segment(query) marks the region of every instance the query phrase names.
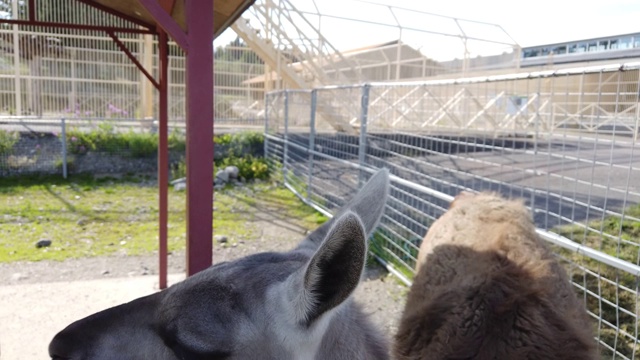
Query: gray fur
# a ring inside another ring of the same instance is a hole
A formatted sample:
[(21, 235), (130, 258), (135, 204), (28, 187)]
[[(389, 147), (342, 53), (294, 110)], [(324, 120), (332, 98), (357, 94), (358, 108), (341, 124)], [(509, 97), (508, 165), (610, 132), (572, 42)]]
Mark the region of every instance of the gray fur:
[(98, 313), (73, 323), (56, 335), (48, 348), (52, 359), (96, 360), (129, 359), (185, 360), (190, 359), (232, 360), (273, 359), (334, 359), (338, 360), (389, 359), (386, 341), (350, 296), (360, 281), (367, 250), (366, 240), (376, 227), (385, 207), (389, 184), (388, 170), (381, 170), (364, 186), (354, 199), (342, 208), (335, 217), (308, 236), (296, 249), (285, 253), (261, 253), (230, 262), (217, 264), (163, 291)]

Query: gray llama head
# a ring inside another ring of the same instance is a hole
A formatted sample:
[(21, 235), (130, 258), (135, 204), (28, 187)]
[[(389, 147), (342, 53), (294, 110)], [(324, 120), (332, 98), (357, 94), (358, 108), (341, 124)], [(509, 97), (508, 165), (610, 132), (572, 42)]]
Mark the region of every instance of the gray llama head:
[(360, 281), (367, 253), (367, 239), (379, 222), (385, 206), (389, 185), (388, 170), (381, 170), (328, 222), (319, 227), (289, 253), (261, 253), (229, 262), (217, 264), (163, 291), (97, 313), (73, 323), (56, 335), (49, 346), (50, 357), (61, 360), (152, 359), (157, 360), (218, 359), (387, 359), (387, 352), (384, 340), (350, 298)]

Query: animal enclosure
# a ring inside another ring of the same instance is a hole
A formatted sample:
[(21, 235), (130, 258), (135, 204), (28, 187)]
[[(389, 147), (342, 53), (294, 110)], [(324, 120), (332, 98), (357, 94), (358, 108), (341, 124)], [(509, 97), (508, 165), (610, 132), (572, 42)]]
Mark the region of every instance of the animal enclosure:
[[(371, 246), (374, 256), (405, 282), (410, 283), (419, 245), (430, 224), (444, 212), (452, 198), (461, 191), (493, 190), (509, 197), (524, 198), (532, 211), (539, 234), (552, 245), (555, 253), (566, 267), (573, 285), (592, 319), (600, 352), (608, 359), (638, 359), (640, 348), (638, 341), (640, 303), (638, 284), (640, 271), (640, 160), (638, 90), (640, 65), (636, 64), (618, 64), (606, 67), (571, 69), (490, 77), (403, 83), (374, 83), (355, 86), (327, 87), (306, 91), (280, 91), (269, 93), (266, 100), (265, 153), (282, 172), (287, 186), (305, 201), (320, 210), (329, 213), (344, 203), (344, 199), (376, 169), (386, 167), (392, 172), (392, 187), (387, 209)], [(351, 131), (336, 131), (333, 124), (346, 122), (352, 126)]]
[[(117, 120), (125, 126), (140, 126), (143, 120), (158, 119), (158, 101), (154, 86), (122, 49), (126, 49), (154, 78), (158, 79), (158, 41), (153, 35), (141, 33), (117, 33), (117, 42), (106, 31), (54, 28), (4, 23), (0, 28), (0, 117), (8, 123), (22, 121), (33, 128), (56, 126), (62, 117), (79, 126), (107, 120)], [(244, 82), (265, 72), (264, 65), (252, 49), (238, 40), (217, 48), (215, 52), (215, 121), (256, 119), (263, 108), (264, 89)], [(168, 89), (170, 126), (184, 128), (186, 65), (184, 53), (174, 42), (169, 42), (168, 67)], [(59, 12), (47, 0), (37, 9), (41, 21), (75, 21), (127, 29), (133, 27), (131, 23), (114, 17), (92, 7), (81, 3), (66, 8), (66, 12)], [(28, 19), (29, 7), (27, 2), (9, 1), (8, 9), (0, 8), (0, 16), (22, 22)]]

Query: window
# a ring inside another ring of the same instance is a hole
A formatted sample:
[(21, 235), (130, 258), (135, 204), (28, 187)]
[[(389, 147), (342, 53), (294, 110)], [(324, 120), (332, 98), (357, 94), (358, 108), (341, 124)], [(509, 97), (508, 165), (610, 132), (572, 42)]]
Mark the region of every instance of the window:
[(626, 49), (631, 47), (632, 43), (632, 38), (630, 37), (624, 37), (620, 39), (620, 43), (619, 48), (622, 49)]
[(588, 45), (588, 50), (589, 52), (596, 51), (597, 51), (597, 42), (590, 42)]
[(565, 45), (560, 45), (562, 46), (557, 46), (553, 49), (553, 53), (557, 55), (560, 54), (566, 54), (567, 52), (567, 46)]
[(613, 49), (618, 49), (618, 41), (617, 39), (615, 40), (611, 40), (610, 43), (610, 47), (608, 48)]
[(523, 51), (523, 57), (526, 58), (531, 57), (535, 57), (540, 55), (540, 50), (538, 49), (529, 49)]
[(600, 51), (607, 50), (608, 48), (609, 40), (600, 40), (598, 46), (598, 51)]

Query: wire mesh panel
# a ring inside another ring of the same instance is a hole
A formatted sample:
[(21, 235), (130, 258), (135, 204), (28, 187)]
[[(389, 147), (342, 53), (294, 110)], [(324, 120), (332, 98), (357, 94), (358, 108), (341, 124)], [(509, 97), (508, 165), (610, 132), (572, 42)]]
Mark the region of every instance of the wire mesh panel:
[[(157, 168), (157, 134), (152, 129), (140, 126), (140, 121), (135, 119), (48, 119), (19, 118), (0, 124), (0, 176), (15, 175), (32, 173), (41, 174), (60, 174), (64, 176), (71, 173), (89, 173), (98, 174), (103, 173), (154, 172)], [(184, 140), (181, 134), (173, 132), (170, 138), (175, 149), (170, 150), (177, 156), (183, 151)]]
[(272, 168), (277, 167), (282, 165), (284, 161), (284, 141), (285, 125), (284, 120), (285, 94), (284, 90), (279, 92), (271, 92), (265, 96), (265, 138), (264, 143), (265, 151), (265, 157)]
[(264, 77), (265, 71), (264, 63), (252, 49), (238, 39), (229, 44), (217, 47), (214, 54), (214, 78), (215, 88), (214, 105), (216, 121), (230, 121), (262, 118), (261, 113), (264, 108), (264, 82), (255, 81), (260, 76)]
[(63, 141), (58, 127), (57, 131), (37, 133), (23, 133), (16, 131), (0, 129), (0, 176), (5, 176), (29, 173), (62, 173), (63, 160), (62, 151)]
[[(107, 33), (103, 31), (57, 27), (48, 28), (33, 26), (3, 24), (0, 28), (0, 57), (5, 61), (11, 61), (11, 66), (0, 70), (0, 80), (5, 103), (0, 115), (34, 115), (40, 117), (58, 116), (113, 117), (132, 117), (139, 106), (139, 88), (142, 80), (139, 71)], [(13, 2), (10, 10), (4, 16), (19, 20), (26, 20), (31, 10), (39, 21), (53, 23), (73, 23), (82, 25), (101, 26), (125, 31), (117, 35), (122, 45), (141, 58), (145, 55), (153, 58), (153, 50), (147, 52), (143, 44), (145, 36), (150, 39), (151, 35), (144, 35), (137, 25), (87, 5), (73, 1), (49, 1), (38, 1), (36, 9), (29, 9), (29, 3), (21, 1)]]
[[(315, 152), (312, 177), (309, 192), (313, 198), (323, 209), (335, 209), (344, 204), (350, 192), (357, 188), (364, 176), (355, 165), (359, 163), (361, 150), (359, 125), (361, 121), (362, 101), (362, 87), (340, 87), (333, 89), (319, 89), (316, 94), (315, 123), (315, 137), (313, 147)], [(336, 131), (336, 124), (351, 124), (356, 126), (350, 133)]]
[[(462, 190), (497, 192), (511, 198), (522, 198), (532, 210), (535, 224), (569, 272), (571, 281), (593, 319), (595, 334), (604, 359), (639, 359), (638, 335), (640, 256), (640, 158), (638, 96), (638, 64), (624, 64), (613, 67), (574, 69), (479, 79), (464, 79), (409, 83), (378, 83), (356, 87), (319, 88), (312, 92), (311, 111), (317, 115), (315, 138), (311, 141), (295, 141), (295, 147), (309, 149), (312, 155), (307, 158), (310, 177), (306, 199), (330, 211), (341, 205), (375, 168), (388, 168), (393, 173), (391, 194), (386, 211), (371, 246), (375, 256), (402, 278), (410, 283), (419, 246), (431, 223), (445, 212), (451, 199)], [(352, 125), (350, 131), (337, 131), (331, 122), (320, 118), (329, 114)], [(353, 107), (330, 107), (334, 98), (351, 103)], [(286, 138), (283, 147), (286, 158), (289, 149)], [(306, 157), (300, 156), (296, 163), (299, 167)]]
[(311, 95), (311, 91), (293, 90), (286, 90), (284, 93), (284, 100), (285, 144), (284, 142), (285, 151), (283, 165), (283, 173), (285, 182), (291, 186), (297, 193), (305, 193), (308, 187), (310, 171), (309, 152), (310, 141), (312, 134), (310, 125), (311, 113), (310, 109)]
[[(34, 3), (37, 8), (30, 10), (28, 1), (7, 1), (0, 10), (0, 18), (11, 20), (27, 20), (32, 10), (38, 21), (61, 25), (52, 27), (30, 26), (18, 24), (0, 24), (0, 117), (19, 116), (31, 116), (40, 118), (115, 119), (158, 119), (158, 105), (154, 86), (137, 67), (124, 50), (128, 51), (148, 72), (158, 79), (158, 53), (157, 40), (139, 25), (112, 15), (95, 7), (73, 0), (43, 0)], [(249, 81), (265, 74), (263, 62), (246, 44), (238, 39), (228, 44), (215, 44), (215, 119), (218, 124), (243, 125), (261, 125), (264, 120), (264, 83)], [(185, 128), (185, 61), (183, 52), (175, 43), (169, 42), (169, 119), (171, 127)], [(73, 29), (63, 26), (70, 23), (101, 30)]]
[[(319, 89), (317, 92), (317, 103), (315, 111), (316, 115), (316, 125), (317, 133), (315, 145), (317, 151), (345, 160), (354, 160), (358, 159), (359, 139), (359, 133), (358, 129), (361, 118), (361, 107), (362, 89), (359, 87), (343, 87), (334, 89)], [(350, 132), (336, 131), (343, 124), (347, 124), (351, 125)]]

